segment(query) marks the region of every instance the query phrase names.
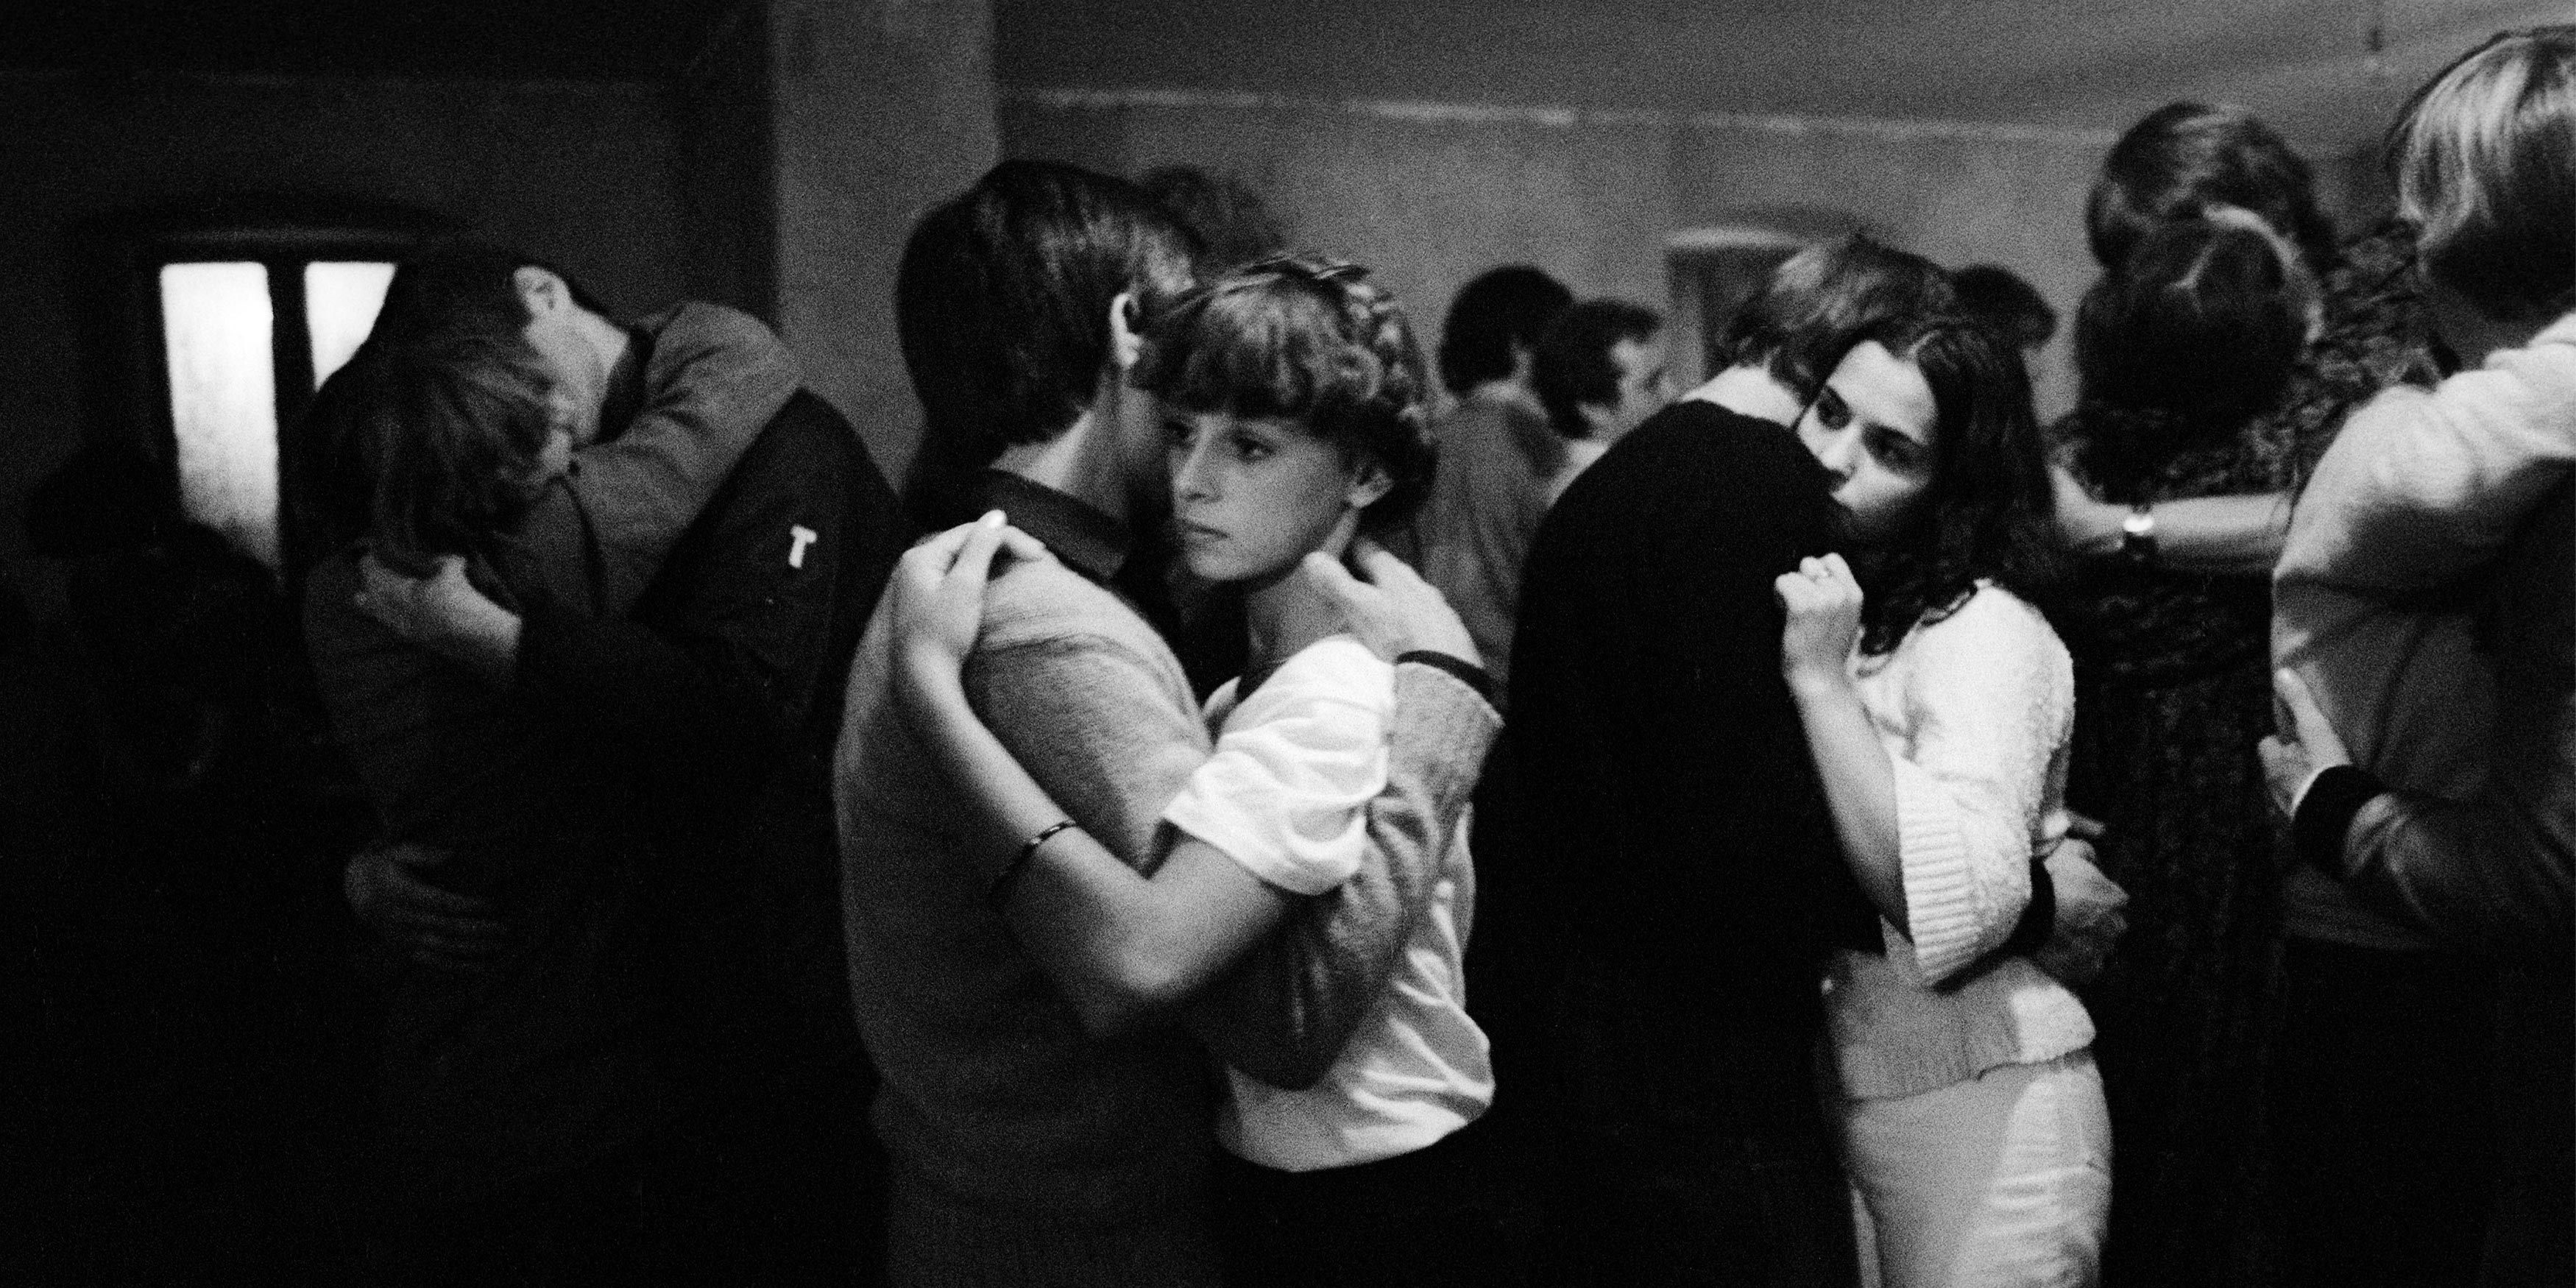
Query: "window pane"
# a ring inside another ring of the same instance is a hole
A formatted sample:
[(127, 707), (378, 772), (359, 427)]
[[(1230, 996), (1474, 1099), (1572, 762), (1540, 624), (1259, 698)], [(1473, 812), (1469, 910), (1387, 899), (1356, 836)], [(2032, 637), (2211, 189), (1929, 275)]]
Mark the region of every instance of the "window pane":
[(316, 388), (349, 359), (371, 330), (395, 269), (393, 264), (369, 262), (315, 262), (305, 265), (304, 276), (313, 371)]
[(182, 503), (189, 517), (216, 529), (272, 567), (276, 564), (277, 434), (272, 344), (273, 315), (265, 267), (260, 263), (170, 263), (160, 270), (164, 323)]

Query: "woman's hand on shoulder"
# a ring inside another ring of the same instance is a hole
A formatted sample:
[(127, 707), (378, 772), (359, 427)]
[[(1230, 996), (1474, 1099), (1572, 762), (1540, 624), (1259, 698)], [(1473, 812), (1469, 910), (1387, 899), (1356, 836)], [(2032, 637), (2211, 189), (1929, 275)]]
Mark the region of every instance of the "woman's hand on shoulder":
[(1005, 551), (1013, 558), (1033, 560), (1052, 558), (1038, 539), (1009, 526), (998, 509), (974, 521), (930, 536), (898, 559), (886, 593), (892, 605), (892, 628), (900, 679), (909, 688), (955, 681), (979, 637), (984, 599), (996, 554)]
[(1830, 553), (1802, 559), (1798, 570), (1775, 578), (1775, 592), (1786, 613), (1782, 644), (1782, 672), (1795, 690), (1804, 685), (1847, 683), (1847, 667), (1860, 624), (1864, 595), (1849, 567), (1840, 554)]
[(2064, 464), (2052, 464), (2050, 468), (2054, 507), (2054, 522), (2061, 544), (2079, 556), (2094, 557), (2118, 552), (2128, 510), (2096, 499)]
[(1414, 569), (1373, 540), (1363, 537), (1353, 544), (1353, 559), (1361, 571), (1356, 576), (1339, 561), (1322, 552), (1308, 553), (1301, 566), (1303, 576), (1338, 611), (1345, 627), (1373, 652), (1390, 661), (1407, 652), (1432, 650), (1481, 667), (1482, 660), (1462, 620), (1438, 589), (1423, 579)]

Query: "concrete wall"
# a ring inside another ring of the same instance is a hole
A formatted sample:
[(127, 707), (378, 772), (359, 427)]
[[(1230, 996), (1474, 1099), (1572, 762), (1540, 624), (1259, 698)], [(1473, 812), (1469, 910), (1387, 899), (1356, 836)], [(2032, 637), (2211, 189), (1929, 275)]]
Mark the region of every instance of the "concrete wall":
[(810, 386), (842, 410), (861, 433), (880, 468), (899, 481), (919, 435), (920, 413), (896, 343), (892, 306), (894, 277), (902, 243), (922, 209), (966, 187), (996, 160), (991, 18), (985, 0), (767, 0), (769, 87), (775, 156), (774, 210), (778, 328), (803, 361)]
[[(1429, 344), (1451, 294), (1478, 271), (1502, 262), (1531, 262), (1560, 277), (1580, 295), (1608, 294), (1671, 307), (1667, 238), (1680, 231), (1721, 226), (1860, 227), (1947, 265), (1994, 262), (2025, 276), (2061, 313), (2060, 335), (2032, 368), (2043, 416), (2069, 408), (2075, 395), (2068, 340), (2075, 305), (2097, 274), (2082, 233), (2083, 198), (2114, 132), (2100, 129), (1306, 98), (1270, 93), (1016, 87), (1005, 90), (1001, 115), (1004, 151), (1132, 174), (1159, 164), (1193, 163), (1237, 173), (1262, 192), (1295, 242), (1367, 262), (1411, 306)], [(2366, 211), (2374, 199), (2367, 165), (2328, 157), (2320, 167), (2329, 207)]]
[[(2081, 198), (2109, 136), (2082, 130), (1352, 101), (1334, 102), (1196, 92), (1014, 90), (1004, 94), (1004, 150), (1128, 173), (1185, 161), (1235, 171), (1264, 193), (1296, 242), (1368, 262), (1410, 304), (1430, 341), (1450, 295), (1475, 273), (1500, 262), (1529, 262), (1556, 274), (1580, 295), (1611, 294), (1667, 308), (1671, 301), (1666, 239), (1680, 230), (1738, 224), (1856, 224), (1944, 263), (1993, 262), (2015, 269), (2067, 313), (2093, 275), (2080, 228)], [(2062, 364), (2052, 354), (2039, 371), (2044, 410), (2072, 401)]]
[(683, 295), (690, 285), (667, 90), (640, 84), (308, 81), (125, 81), (25, 74), (0, 76), (0, 171), (0, 279), (9, 282), (10, 307), (0, 310), (0, 385), (11, 393), (0, 441), (0, 560), (23, 551), (23, 504), (28, 491), (72, 450), (84, 432), (80, 377), (86, 361), (76, 323), (102, 284), (77, 279), (69, 237), (82, 221), (124, 210), (189, 202), (219, 211), (227, 200), (281, 195), (398, 204), (446, 217), (466, 231), (522, 245), (564, 266), (622, 311), (652, 308)]

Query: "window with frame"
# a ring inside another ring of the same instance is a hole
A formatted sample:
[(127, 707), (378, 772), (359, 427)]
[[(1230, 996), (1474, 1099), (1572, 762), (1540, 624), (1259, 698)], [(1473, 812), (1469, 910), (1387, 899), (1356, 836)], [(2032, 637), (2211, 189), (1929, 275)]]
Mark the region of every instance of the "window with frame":
[(297, 425), (321, 383), (348, 361), (370, 332), (396, 265), (424, 236), (427, 221), (404, 212), (376, 212), (362, 217), (232, 220), (140, 219), (113, 236), (126, 285), (117, 421), (143, 431), (145, 455), (166, 464), (179, 510), (275, 570), (283, 564), (279, 522), (281, 436)]

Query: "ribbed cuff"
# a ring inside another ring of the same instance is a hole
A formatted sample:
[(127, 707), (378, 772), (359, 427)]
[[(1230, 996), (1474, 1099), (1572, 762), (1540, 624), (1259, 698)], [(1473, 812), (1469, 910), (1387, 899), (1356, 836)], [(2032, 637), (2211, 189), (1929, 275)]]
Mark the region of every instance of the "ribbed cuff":
[(1969, 846), (1959, 822), (1957, 805), (1929, 774), (1901, 759), (1893, 763), (1901, 873), (1906, 902), (1906, 919), (1916, 964), (1926, 978), (1938, 982), (1966, 967), (1977, 955), (1977, 894), (1969, 863)]
[(1413, 650), (1398, 655), (1394, 660), (1395, 664), (1417, 663), (1434, 667), (1452, 675), (1473, 689), (1490, 705), (1497, 701), (1494, 683), (1490, 675), (1480, 667), (1453, 655), (1432, 650)]
[(2299, 859), (2340, 880), (2345, 876), (2344, 843), (2353, 818), (2363, 805), (2386, 790), (2383, 784), (2368, 772), (2349, 764), (2330, 767), (2318, 773), (2298, 803), (2291, 827), (2294, 850)]

